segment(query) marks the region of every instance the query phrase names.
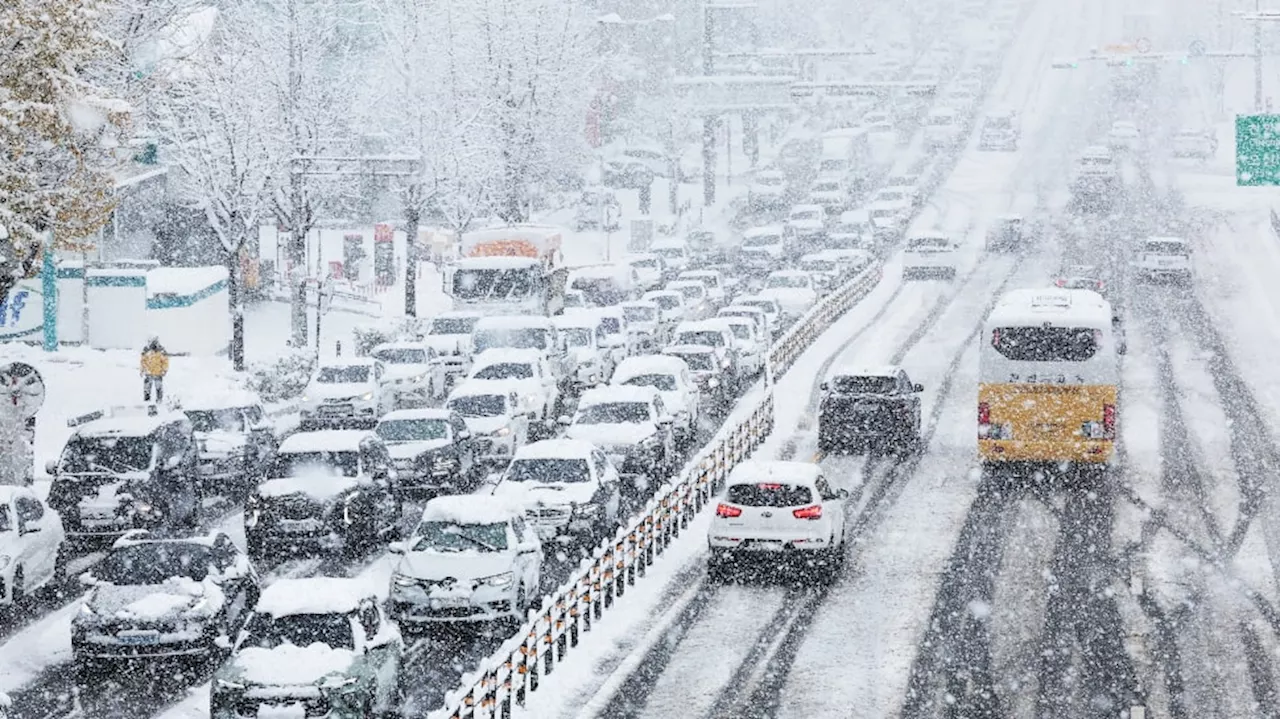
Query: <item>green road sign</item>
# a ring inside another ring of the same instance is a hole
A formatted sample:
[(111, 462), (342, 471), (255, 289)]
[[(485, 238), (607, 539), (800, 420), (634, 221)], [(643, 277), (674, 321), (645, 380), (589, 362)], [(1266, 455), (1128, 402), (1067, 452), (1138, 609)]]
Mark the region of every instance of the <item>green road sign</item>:
[(1280, 115), (1239, 115), (1236, 119), (1236, 172), (1237, 186), (1280, 186)]

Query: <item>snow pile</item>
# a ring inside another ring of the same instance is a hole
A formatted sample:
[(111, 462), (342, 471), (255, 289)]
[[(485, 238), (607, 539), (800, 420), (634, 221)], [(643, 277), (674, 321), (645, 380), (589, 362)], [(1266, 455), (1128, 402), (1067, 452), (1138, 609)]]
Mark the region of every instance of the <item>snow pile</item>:
[(327, 501), (357, 486), (358, 482), (357, 478), (344, 476), (334, 470), (316, 466), (297, 473), (292, 477), (271, 479), (264, 482), (258, 488), (259, 495), (263, 497), (281, 497), (300, 494), (321, 502)]
[(314, 643), (306, 647), (299, 647), (287, 644), (271, 649), (252, 647), (241, 650), (235, 660), (237, 666), (242, 670), (244, 679), (255, 684), (270, 686), (283, 686), (313, 684), (329, 675), (347, 671), (355, 660), (355, 653), (350, 650), (338, 649), (319, 643)]
[(438, 496), (430, 500), (423, 511), (422, 522), (447, 522), (462, 525), (476, 525), (506, 523), (510, 518), (522, 516), (521, 508), (500, 497), (477, 495)]
[(264, 590), (256, 607), (256, 611), (280, 617), (308, 614), (344, 614), (356, 610), (363, 599), (372, 595), (373, 582), (356, 578), (312, 577), (308, 578), (281, 578)]

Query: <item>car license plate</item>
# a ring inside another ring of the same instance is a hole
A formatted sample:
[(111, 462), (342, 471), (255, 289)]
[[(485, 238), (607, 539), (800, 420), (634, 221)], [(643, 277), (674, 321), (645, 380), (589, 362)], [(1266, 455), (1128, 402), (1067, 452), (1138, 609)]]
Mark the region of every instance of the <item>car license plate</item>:
[(458, 597), (451, 597), (447, 598), (434, 598), (430, 600), (432, 609), (440, 609), (457, 608), (466, 606), (470, 603), (467, 599)]
[(324, 415), (347, 415), (352, 413), (353, 409), (351, 405), (347, 404), (345, 405), (325, 405), (320, 408), (320, 413)]
[(159, 643), (159, 634), (135, 634), (117, 635), (117, 640), (122, 644), (132, 646), (153, 645)]
[(753, 540), (748, 546), (748, 548), (756, 551), (779, 552), (783, 550), (783, 544), (781, 541), (767, 540)]
[(290, 533), (301, 533), (318, 531), (322, 526), (321, 520), (312, 518), (295, 520), (285, 519), (279, 520), (279, 526), (282, 531)]

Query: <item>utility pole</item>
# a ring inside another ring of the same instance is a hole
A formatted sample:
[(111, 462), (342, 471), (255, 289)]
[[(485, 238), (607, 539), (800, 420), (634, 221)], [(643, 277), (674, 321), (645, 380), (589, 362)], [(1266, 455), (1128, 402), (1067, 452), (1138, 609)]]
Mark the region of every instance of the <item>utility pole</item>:
[[(715, 117), (711, 115), (704, 115), (703, 120), (703, 166), (704, 203), (707, 207), (715, 203), (716, 194), (715, 166), (716, 162), (715, 143)], [(704, 76), (714, 75), (714, 31), (713, 6), (709, 3), (704, 3), (703, 10), (702, 71)]]

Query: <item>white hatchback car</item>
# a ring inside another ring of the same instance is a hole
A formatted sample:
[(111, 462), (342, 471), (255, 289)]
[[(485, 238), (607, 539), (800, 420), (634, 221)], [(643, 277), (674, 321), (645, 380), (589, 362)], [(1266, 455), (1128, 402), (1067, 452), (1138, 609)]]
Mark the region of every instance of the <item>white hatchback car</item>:
[(420, 522), (407, 541), (390, 544), (391, 554), (398, 555), (393, 572), (387, 605), (390, 616), (403, 627), (433, 623), (481, 622), (508, 619), (523, 621), (528, 608), (540, 595), (542, 544), (525, 520), (523, 508), (498, 497), (475, 495), (453, 495), (433, 498), (427, 503)]
[(1150, 237), (1143, 240), (1135, 249), (1135, 258), (1133, 266), (1139, 279), (1150, 281), (1167, 280), (1185, 283), (1190, 282), (1192, 278), (1191, 246), (1184, 239), (1175, 237)]
[(0, 606), (11, 606), (40, 590), (48, 588), (57, 589), (64, 579), (65, 565), (62, 551), (65, 535), (60, 516), (27, 487), (0, 486)]
[[(848, 496), (847, 491), (832, 489), (818, 464), (788, 461), (747, 461), (735, 468), (728, 479), (725, 495), (718, 505), (708, 531), (708, 539), (711, 555), (708, 568), (713, 578), (722, 578), (736, 560), (755, 559), (772, 564), (781, 559), (800, 559), (810, 566), (837, 567), (844, 557), (846, 530), (843, 502)], [(836, 573), (832, 572), (828, 578), (834, 580)]]

